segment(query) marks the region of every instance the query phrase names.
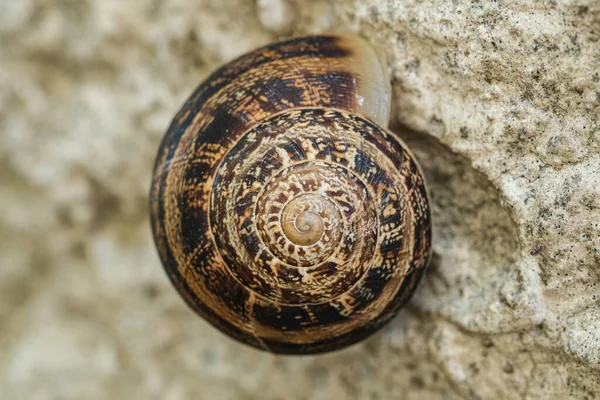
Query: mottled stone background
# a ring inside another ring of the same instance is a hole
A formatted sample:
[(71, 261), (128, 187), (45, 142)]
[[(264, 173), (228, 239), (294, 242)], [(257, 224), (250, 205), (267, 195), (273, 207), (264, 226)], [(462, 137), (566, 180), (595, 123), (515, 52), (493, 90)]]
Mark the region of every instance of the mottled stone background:
[[(600, 398), (600, 2), (596, 0), (473, 0), (337, 1), (315, 0), (0, 0), (0, 399), (499, 399)], [(154, 154), (172, 115), (200, 81), (217, 66), (254, 47), (289, 35), (332, 30), (355, 31), (383, 48), (389, 57), (394, 89), (392, 129), (404, 136), (425, 169), (432, 195), (435, 221), (435, 254), (432, 267), (417, 295), (390, 325), (364, 343), (333, 354), (308, 357), (276, 357), (238, 345), (192, 314), (169, 284), (152, 245), (147, 218), (147, 197)]]

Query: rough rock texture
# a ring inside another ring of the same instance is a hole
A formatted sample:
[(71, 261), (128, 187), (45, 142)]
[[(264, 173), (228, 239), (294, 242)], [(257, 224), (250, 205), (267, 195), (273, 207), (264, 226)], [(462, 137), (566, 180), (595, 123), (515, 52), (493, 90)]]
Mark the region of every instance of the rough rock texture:
[[(600, 4), (597, 0), (561, 1), (474, 0), (469, 2), (440, 0), (372, 1), (190, 0), (0, 0), (0, 398), (5, 399), (187, 399), (396, 399), (600, 398)], [(201, 79), (217, 66), (254, 47), (288, 35), (330, 30), (355, 31), (384, 49), (390, 60), (394, 91), (393, 129), (403, 136), (423, 165), (432, 195), (435, 221), (435, 256), (426, 280), (413, 300), (388, 327), (362, 344), (326, 356), (285, 358), (262, 353), (232, 342), (192, 314), (168, 283), (151, 241), (147, 217), (147, 193), (155, 150), (173, 114)]]

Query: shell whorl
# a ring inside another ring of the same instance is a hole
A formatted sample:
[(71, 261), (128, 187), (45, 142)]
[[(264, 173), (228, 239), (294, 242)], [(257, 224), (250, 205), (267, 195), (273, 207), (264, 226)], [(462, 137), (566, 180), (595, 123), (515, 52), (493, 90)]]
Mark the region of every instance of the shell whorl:
[(385, 323), (409, 299), (425, 269), (431, 250), (431, 223), (426, 191), (418, 166), (402, 142), (376, 123), (386, 125), (389, 113), (389, 83), (377, 54), (362, 40), (350, 36), (317, 36), (280, 43), (250, 53), (220, 69), (200, 86), (180, 111), (163, 140), (156, 163), (151, 195), (151, 217), (155, 240), (166, 271), (177, 289), (192, 308), (225, 333), (254, 347), (280, 353), (313, 353), (337, 349), (364, 338)]

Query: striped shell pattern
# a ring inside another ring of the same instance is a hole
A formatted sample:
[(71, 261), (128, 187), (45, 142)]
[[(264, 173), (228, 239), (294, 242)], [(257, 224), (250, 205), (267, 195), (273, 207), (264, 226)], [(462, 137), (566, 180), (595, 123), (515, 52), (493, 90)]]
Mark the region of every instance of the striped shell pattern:
[(238, 58), (215, 72), (198, 87), (175, 117), (160, 146), (154, 170), (150, 199), (152, 228), (157, 249), (170, 280), (192, 309), (226, 334), (256, 348), (278, 353), (307, 354), (339, 349), (363, 339), (387, 322), (412, 295), (426, 268), (431, 252), (431, 223), (427, 192), (417, 163), (403, 142), (386, 129), (390, 108), (390, 84), (382, 56), (362, 39), (347, 34), (298, 38), (261, 48)]

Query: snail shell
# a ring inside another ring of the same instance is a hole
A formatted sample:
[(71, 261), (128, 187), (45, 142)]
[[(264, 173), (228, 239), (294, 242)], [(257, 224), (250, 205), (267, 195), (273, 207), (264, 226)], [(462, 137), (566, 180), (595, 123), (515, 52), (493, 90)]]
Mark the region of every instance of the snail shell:
[(256, 348), (279, 353), (316, 353), (338, 349), (363, 339), (381, 327), (410, 298), (424, 272), (431, 253), (431, 224), (427, 193), (419, 167), (404, 143), (386, 129), (390, 111), (390, 87), (386, 65), (379, 53), (359, 37), (346, 35), (301, 37), (255, 50), (222, 67), (201, 84), (175, 117), (160, 146), (155, 165), (150, 198), (152, 226), (155, 242), (169, 279), (192, 309), (226, 334)]

